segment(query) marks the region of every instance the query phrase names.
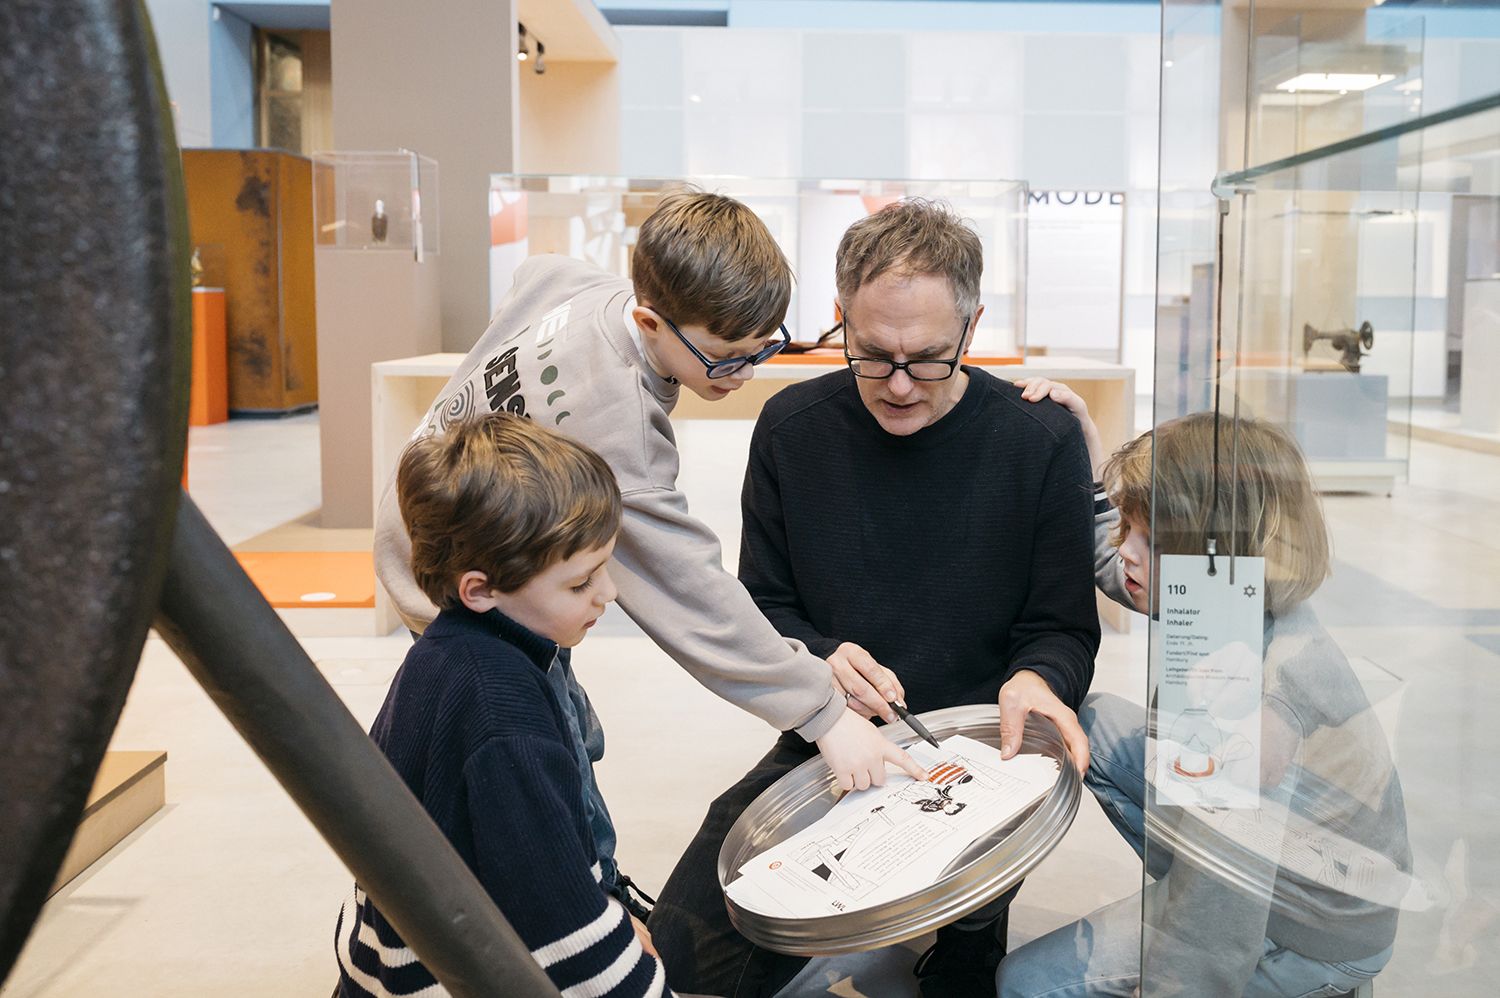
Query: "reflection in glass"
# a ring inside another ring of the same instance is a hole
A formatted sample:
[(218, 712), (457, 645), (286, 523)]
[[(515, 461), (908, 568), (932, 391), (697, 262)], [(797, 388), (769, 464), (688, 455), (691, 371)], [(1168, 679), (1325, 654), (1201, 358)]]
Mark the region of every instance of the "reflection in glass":
[[(1306, 462), (1292, 436), (1269, 422), (1196, 413), (1164, 423), (1117, 451), (1103, 471), (1113, 506), (1096, 521), (1101, 587), (1109, 597), (1135, 609), (1126, 579), (1143, 587), (1151, 607), (1160, 555), (1203, 555), (1213, 535), (1238, 557), (1264, 558), (1266, 586), (1258, 756), (1242, 750), (1220, 725), (1251, 714), (1242, 695), (1203, 664), (1187, 683), (1200, 693), (1200, 706), (1179, 714), (1160, 746), (1173, 746), (1168, 778), (1195, 786), (1223, 779), (1259, 788), (1258, 806), (1167, 805), (1158, 800), (1154, 711), (1118, 696), (1092, 694), (1079, 712), (1093, 752), (1086, 783), (1119, 833), (1143, 859), (1148, 881), (1139, 895), (1117, 901), (1012, 953), (1000, 970), (1001, 995), (1048, 994), (1253, 995), (1340, 994), (1377, 975), (1390, 958), (1400, 908), (1415, 888), (1403, 797), (1386, 736), (1362, 684), (1308, 602), (1330, 573), (1328, 531)], [(1213, 520), (1215, 491), (1219, 509), (1237, 511), (1232, 532)], [(1232, 558), (1220, 556), (1217, 570), (1232, 572)], [(1215, 462), (1216, 444), (1235, 460)]]

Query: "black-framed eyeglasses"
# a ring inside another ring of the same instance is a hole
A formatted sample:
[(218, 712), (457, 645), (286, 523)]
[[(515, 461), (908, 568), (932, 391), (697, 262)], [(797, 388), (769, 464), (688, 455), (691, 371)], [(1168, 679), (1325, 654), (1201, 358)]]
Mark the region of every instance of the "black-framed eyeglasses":
[(966, 318), (959, 339), (956, 353), (951, 359), (935, 360), (922, 359), (899, 362), (890, 359), (864, 358), (849, 354), (847, 334), (845, 339), (844, 358), (855, 377), (878, 380), (890, 379), (897, 370), (904, 370), (912, 380), (929, 382), (942, 381), (951, 378), (962, 360), (964, 344), (971, 319)]
[(669, 318), (656, 312), (677, 337), (705, 367), (709, 379), (714, 380), (726, 378), (741, 370), (746, 366), (755, 366), (765, 362), (783, 350), (792, 340), (784, 324), (779, 325), (780, 339), (772, 342), (753, 354), (737, 357), (714, 360), (707, 357), (691, 342)]

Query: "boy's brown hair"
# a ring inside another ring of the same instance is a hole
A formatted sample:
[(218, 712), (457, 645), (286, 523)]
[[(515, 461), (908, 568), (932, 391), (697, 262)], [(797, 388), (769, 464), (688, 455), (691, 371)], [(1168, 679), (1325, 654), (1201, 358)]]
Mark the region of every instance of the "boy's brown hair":
[(702, 324), (712, 335), (729, 342), (773, 333), (785, 318), (791, 295), (792, 273), (789, 263), (763, 222), (745, 205), (731, 198), (688, 188), (664, 196), (641, 227), (632, 262), (632, 274), (637, 300), (680, 326)]
[(1331, 552), (1325, 522), (1302, 451), (1286, 430), (1254, 417), (1221, 422), (1218, 479), (1218, 523), (1211, 523), (1214, 491), (1214, 413), (1199, 412), (1165, 422), (1116, 450), (1102, 470), (1102, 481), (1123, 518), (1112, 542), (1122, 543), (1130, 520), (1149, 525), (1155, 554), (1205, 554), (1210, 533), (1217, 535), (1219, 553), (1265, 558), (1266, 609), (1277, 617), (1312, 595), (1330, 573)]
[(616, 480), (604, 459), (585, 446), (510, 413), (492, 413), (459, 423), (442, 433), (425, 436), (410, 443), (401, 457), (396, 481), (400, 510), (412, 543), (412, 567), (418, 587), (441, 609), (460, 606), (457, 582), (468, 571), (483, 571), (493, 589), (512, 593), (555, 562), (608, 543), (619, 531), (622, 504)]

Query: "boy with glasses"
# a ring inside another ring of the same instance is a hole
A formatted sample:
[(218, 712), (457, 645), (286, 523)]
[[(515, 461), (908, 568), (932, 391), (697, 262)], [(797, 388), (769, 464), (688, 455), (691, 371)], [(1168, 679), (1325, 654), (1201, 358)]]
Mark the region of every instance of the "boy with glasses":
[[(836, 279), (849, 369), (788, 387), (768, 402), (755, 425), (744, 488), (740, 579), (779, 632), (827, 658), (855, 710), (872, 717), (868, 704), (902, 698), (915, 713), (971, 703), (999, 703), (1003, 756), (1016, 755), (1028, 714), (1039, 713), (1056, 723), (1080, 771), (1088, 767), (1088, 745), (1074, 713), (1090, 684), (1100, 634), (1093, 593), (1093, 514), (1090, 467), (1080, 426), (1061, 405), (1022, 401), (1020, 389), (960, 362), (983, 311), (978, 298), (983, 251), (978, 237), (945, 206), (910, 199), (885, 208), (851, 226), (838, 248)], [(681, 991), (746, 997), (775, 994), (805, 962), (756, 949), (730, 926), (716, 876), (718, 851), (733, 822), (759, 793), (811, 754), (785, 736), (742, 781), (719, 798), (669, 880), (649, 924), (666, 957), (669, 984)], [(923, 995), (949, 998), (994, 994), (994, 971), (1004, 951), (1006, 898), (938, 933), (937, 944), (917, 965)]]
[[(641, 227), (629, 281), (584, 262), (556, 256), (534, 256), (519, 267), (511, 292), (417, 430), (419, 435), (443, 431), (476, 413), (505, 411), (526, 417), (589, 446), (607, 460), (620, 484), (624, 513), (611, 571), (619, 590), (618, 603), (661, 648), (711, 691), (819, 749), (846, 786), (882, 784), (887, 761), (918, 777), (922, 769), (850, 708), (833, 683), (829, 664), (771, 628), (741, 584), (723, 569), (718, 539), (690, 513), (676, 482), (679, 459), (669, 415), (683, 387), (710, 402), (724, 398), (752, 378), (754, 367), (781, 349), (792, 277), (789, 265), (764, 224), (744, 204), (720, 195), (689, 191), (666, 196)], [(437, 612), (412, 575), (410, 540), (389, 487), (376, 517), (376, 571), (409, 628), (420, 633)], [(617, 885), (614, 829), (595, 786), (590, 816), (607, 887)], [(603, 736), (586, 697), (569, 674), (577, 728), (592, 760), (603, 756)]]

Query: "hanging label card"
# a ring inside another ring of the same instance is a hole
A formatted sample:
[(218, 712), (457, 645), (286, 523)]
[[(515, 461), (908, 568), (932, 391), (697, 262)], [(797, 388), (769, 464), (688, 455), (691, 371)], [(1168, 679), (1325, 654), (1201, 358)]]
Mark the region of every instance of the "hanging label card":
[(1204, 807), (1255, 808), (1260, 807), (1261, 699), (1263, 685), (1264, 599), (1264, 559), (1238, 556), (1232, 563), (1227, 554), (1215, 557), (1216, 574), (1210, 575), (1208, 556), (1162, 555), (1159, 570), (1159, 621), (1153, 629), (1153, 660), (1158, 663), (1157, 718), (1154, 781), (1159, 804)]

